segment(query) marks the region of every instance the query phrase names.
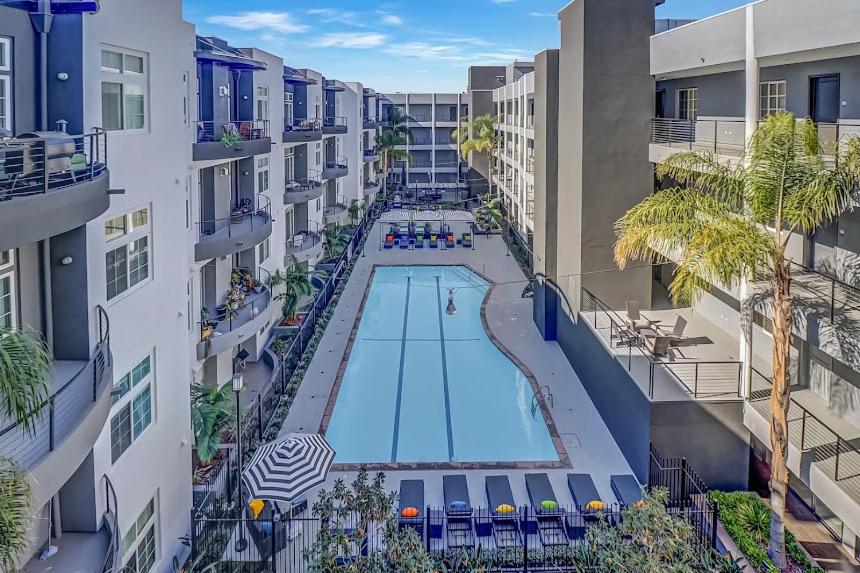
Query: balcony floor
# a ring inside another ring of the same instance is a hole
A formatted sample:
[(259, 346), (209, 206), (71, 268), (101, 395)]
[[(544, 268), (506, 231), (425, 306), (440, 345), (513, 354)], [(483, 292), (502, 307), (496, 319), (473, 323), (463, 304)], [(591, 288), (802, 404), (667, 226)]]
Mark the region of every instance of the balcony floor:
[(97, 533), (65, 533), (61, 538), (52, 540), (52, 544), (57, 546), (59, 550), (52, 558), (42, 561), (36, 556), (24, 566), (23, 573), (91, 573), (95, 571), (101, 571), (110, 541), (106, 530), (102, 529)]

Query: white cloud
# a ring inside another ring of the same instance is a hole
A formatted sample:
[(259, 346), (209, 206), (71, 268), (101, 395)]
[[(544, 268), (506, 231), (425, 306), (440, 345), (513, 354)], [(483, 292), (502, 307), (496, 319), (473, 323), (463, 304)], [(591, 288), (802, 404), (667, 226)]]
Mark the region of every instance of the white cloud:
[(349, 11), (344, 11), (340, 9), (330, 8), (311, 8), (304, 11), (310, 15), (319, 17), (323, 23), (339, 23), (355, 27), (363, 28), (368, 27), (367, 23), (362, 20), (357, 12)]
[(352, 48), (359, 49), (371, 48), (379, 46), (385, 42), (386, 38), (385, 34), (375, 33), (359, 33), (332, 33), (324, 34), (314, 45), (318, 47)]
[(482, 64), (509, 63), (515, 60), (529, 60), (530, 56), (525, 51), (514, 49), (504, 49), (497, 51), (483, 51), (475, 52), (464, 50), (461, 46), (450, 44), (433, 44), (425, 42), (392, 43), (386, 50), (389, 54), (402, 57), (447, 62), (475, 64)]
[(519, 1), (517, 0), (491, 0), (493, 4), (500, 5), (507, 4)]
[(289, 12), (271, 12), (253, 11), (232, 15), (217, 15), (206, 18), (207, 23), (225, 26), (242, 30), (254, 30), (267, 29), (284, 34), (301, 33), (308, 31), (310, 26), (297, 22)]
[(404, 22), (401, 17), (394, 14), (386, 13), (381, 13), (381, 18), (383, 23), (388, 25), (397, 26), (402, 25)]
[(555, 13), (547, 12), (538, 12), (532, 11), (534, 12), (529, 12), (529, 15), (533, 17), (553, 17), (557, 15)]

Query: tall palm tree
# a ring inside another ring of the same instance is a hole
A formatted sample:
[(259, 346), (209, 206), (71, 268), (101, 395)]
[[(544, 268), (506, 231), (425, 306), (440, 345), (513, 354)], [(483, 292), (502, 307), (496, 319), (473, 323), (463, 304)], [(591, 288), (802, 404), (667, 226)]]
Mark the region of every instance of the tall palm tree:
[(710, 285), (728, 285), (741, 281), (768, 279), (772, 292), (772, 319), (773, 327), (770, 443), (772, 451), (770, 551), (776, 565), (785, 569), (784, 515), (789, 476), (785, 460), (788, 443), (789, 374), (788, 369), (792, 326), (791, 261), (786, 258), (787, 244), (794, 231), (808, 235), (831, 221), (851, 205), (851, 194), (860, 182), (860, 138), (843, 139), (835, 162), (823, 159), (816, 126), (809, 120), (797, 121), (792, 114), (784, 113), (768, 117), (752, 135), (741, 160), (734, 165), (720, 160), (711, 153), (685, 152), (672, 155), (657, 167), (658, 178), (676, 182), (680, 186), (658, 191), (629, 210), (616, 224), (615, 259), (622, 269), (630, 259), (650, 259), (657, 253), (680, 253), (669, 293), (678, 304), (693, 304)]
[(499, 138), (494, 126), (495, 119), (493, 115), (486, 114), (475, 118), (471, 123), (464, 122), (452, 132), (452, 137), (457, 141), (461, 157), (465, 156), (471, 158), (472, 154), (486, 154), (488, 190), (492, 196), (493, 154), (497, 149)]
[(277, 293), (273, 299), (282, 303), (281, 310), (283, 318), (289, 320), (294, 318), (298, 309), (298, 305), (302, 296), (309, 296), (315, 291), (310, 279), (313, 273), (309, 271), (306, 263), (292, 265), (284, 272), (277, 270), (268, 280), (270, 288)]
[(411, 155), (408, 150), (398, 147), (405, 145), (409, 139), (408, 131), (406, 134), (400, 133), (392, 129), (386, 128), (380, 134), (375, 137), (375, 143), (381, 157), (380, 161), (385, 189), (387, 191), (389, 178), (388, 171), (396, 160), (406, 161), (411, 164)]
[(347, 213), (350, 220), (351, 226), (354, 226), (356, 222), (361, 216), (362, 208), (362, 204), (356, 200), (352, 200), (349, 205), (347, 209)]

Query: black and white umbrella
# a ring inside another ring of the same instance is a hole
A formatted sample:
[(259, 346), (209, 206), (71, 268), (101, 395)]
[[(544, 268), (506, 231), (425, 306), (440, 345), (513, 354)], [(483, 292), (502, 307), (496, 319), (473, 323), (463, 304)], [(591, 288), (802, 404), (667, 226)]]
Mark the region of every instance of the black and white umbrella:
[(283, 439), (260, 446), (254, 454), (243, 474), (243, 478), (252, 498), (290, 503), (309, 490), (324, 483), (336, 453), (321, 435), (313, 434), (290, 433)]

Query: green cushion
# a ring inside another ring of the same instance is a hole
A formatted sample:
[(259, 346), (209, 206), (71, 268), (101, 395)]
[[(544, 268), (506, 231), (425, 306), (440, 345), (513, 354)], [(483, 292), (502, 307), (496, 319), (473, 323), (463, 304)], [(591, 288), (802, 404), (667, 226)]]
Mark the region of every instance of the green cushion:
[(554, 510), (558, 508), (558, 502), (551, 500), (545, 500), (540, 503), (540, 508), (545, 511)]

